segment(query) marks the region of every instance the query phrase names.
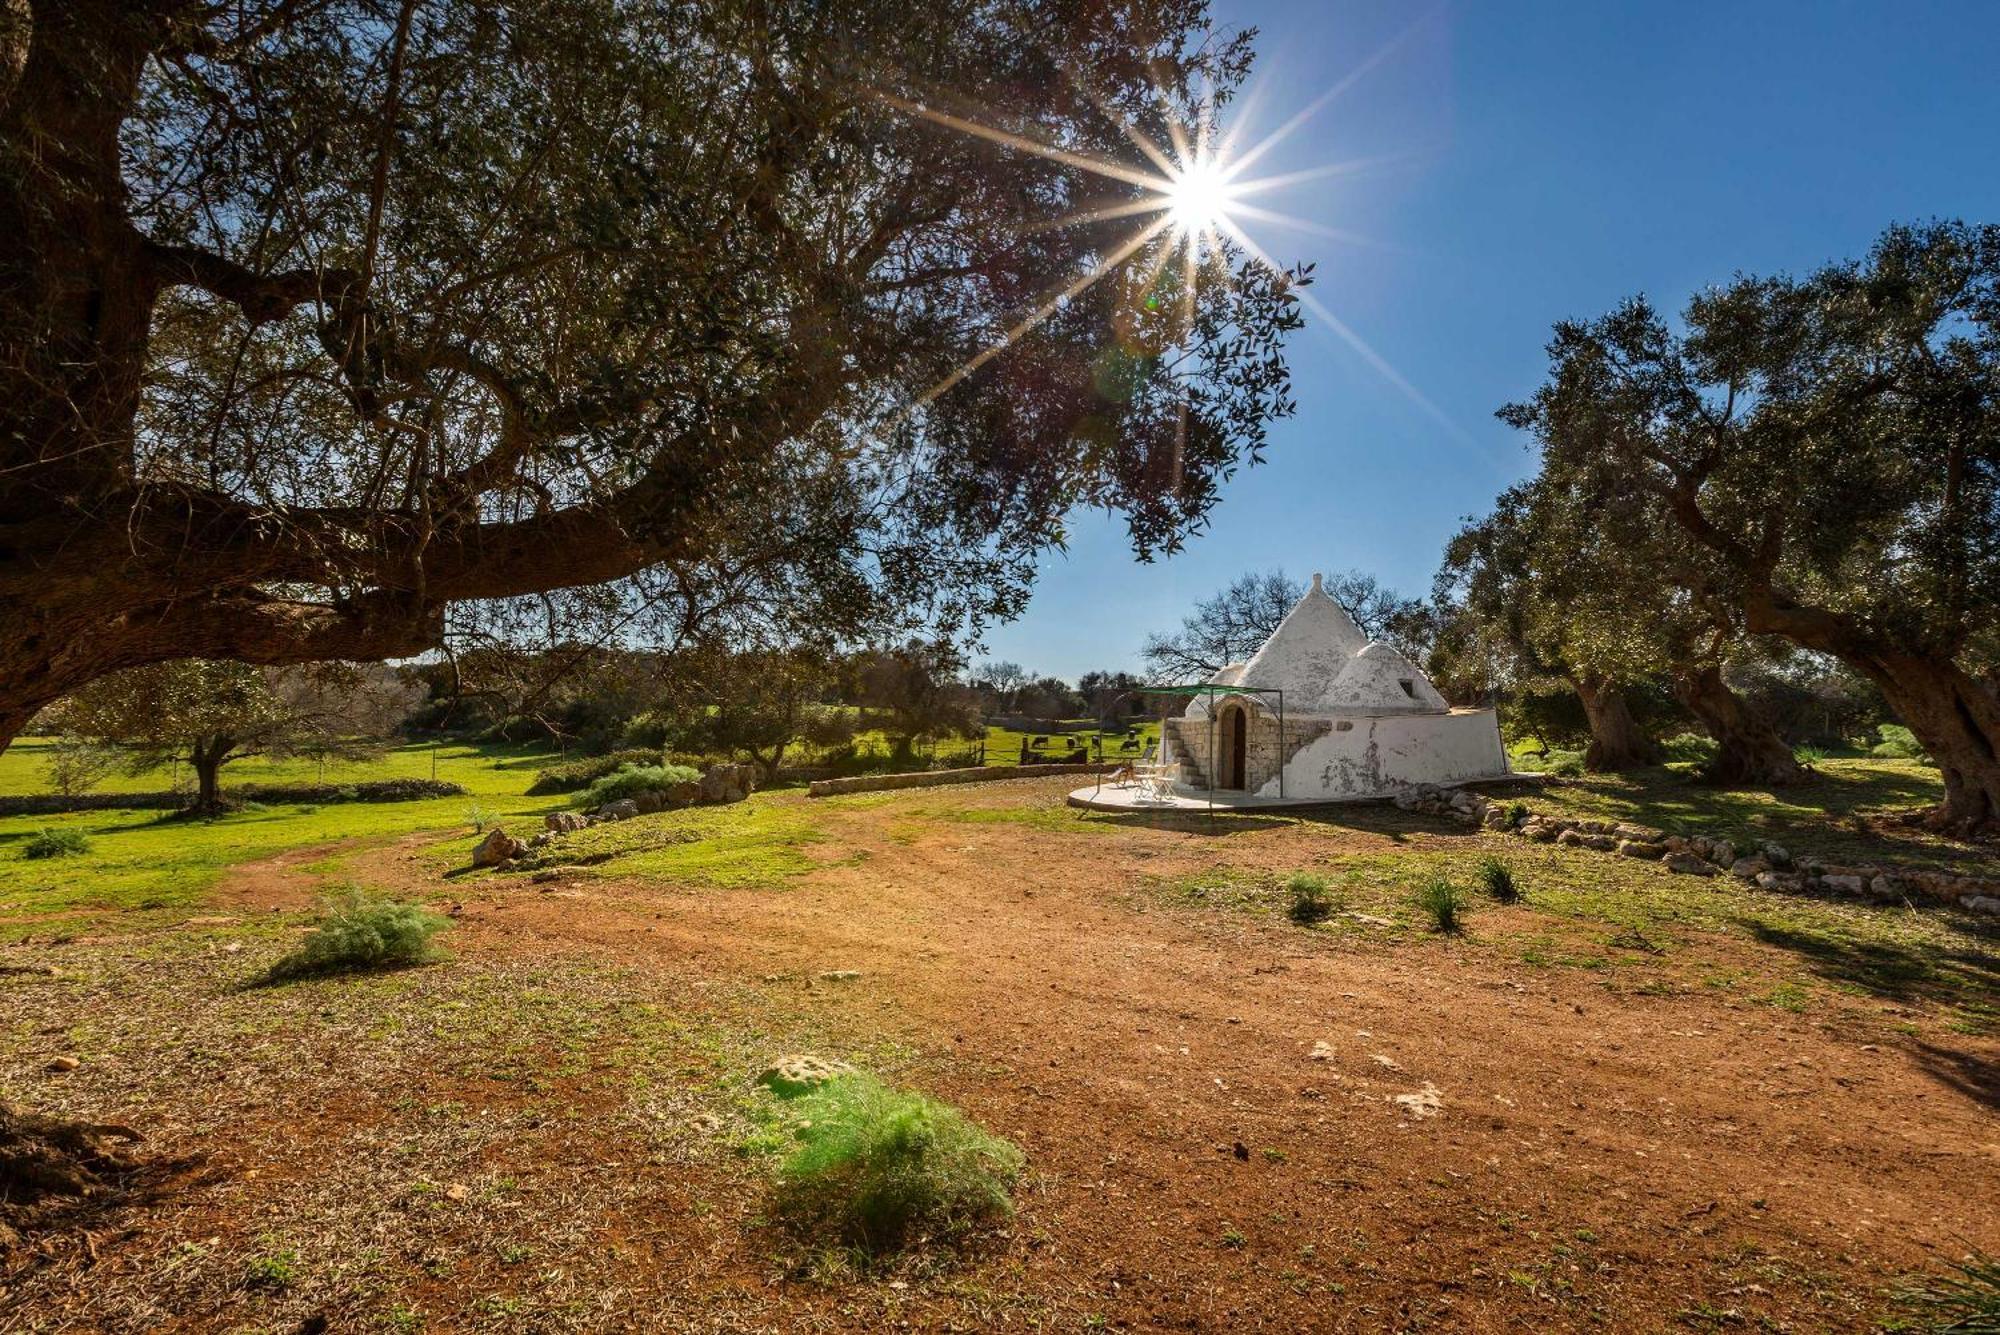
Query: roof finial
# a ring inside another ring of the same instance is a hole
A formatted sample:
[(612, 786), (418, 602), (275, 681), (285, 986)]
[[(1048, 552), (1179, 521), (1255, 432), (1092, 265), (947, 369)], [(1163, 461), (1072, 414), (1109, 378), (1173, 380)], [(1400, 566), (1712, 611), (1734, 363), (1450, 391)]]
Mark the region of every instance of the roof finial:
[(1315, 572), (1312, 577), (1312, 581), (1311, 588), (1313, 592), (1324, 593), (1322, 577), (1321, 573)]

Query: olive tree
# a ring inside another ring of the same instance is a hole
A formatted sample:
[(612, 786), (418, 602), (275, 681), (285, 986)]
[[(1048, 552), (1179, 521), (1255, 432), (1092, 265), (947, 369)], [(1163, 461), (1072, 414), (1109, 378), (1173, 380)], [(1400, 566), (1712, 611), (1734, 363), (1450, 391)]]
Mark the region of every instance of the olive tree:
[(1249, 34), (1211, 38), (1202, 0), (855, 0), (517, 0), (17, 0), (0, 7), (0, 641), (0, 745), (47, 703), (117, 670), (188, 657), (261, 664), (392, 659), (437, 648), (454, 608), (616, 581), (713, 554), (718, 516), (773, 490), (848, 551), (882, 597), (950, 624), (1019, 610), (1037, 556), (1078, 504), (1122, 511), (1139, 555), (1174, 550), (1291, 404), (1281, 343), (1299, 321), (1295, 281), (1228, 250), (1197, 266), (1174, 263), (1132, 133), (1165, 144), (1211, 88), (1225, 100), (1248, 68)]
[(2000, 390), (2000, 226), (1940, 223), (1889, 229), (1864, 260), (1831, 265), (1804, 277), (1741, 277), (1691, 299), (1676, 327), (1640, 298), (1599, 319), (1556, 326), (1549, 379), (1533, 397), (1503, 414), (1541, 444), (1543, 479), (1572, 494), (1641, 489), (1656, 501), (1660, 517), (1708, 560), (1707, 595), (1723, 601), (1745, 629), (1836, 658), (1871, 681), (1940, 767), (1946, 795), (1930, 819), (1936, 826), (1970, 833), (2000, 826)]
[(376, 665), (325, 664), (293, 669), (261, 668), (227, 661), (185, 660), (128, 670), (95, 680), (59, 706), (58, 720), (65, 730), (100, 747), (119, 747), (133, 772), (142, 773), (176, 761), (188, 763), (197, 780), (192, 810), (209, 815), (225, 808), (219, 777), (224, 764), (254, 754), (357, 757), (374, 753), (422, 695), (421, 688), (395, 671)]

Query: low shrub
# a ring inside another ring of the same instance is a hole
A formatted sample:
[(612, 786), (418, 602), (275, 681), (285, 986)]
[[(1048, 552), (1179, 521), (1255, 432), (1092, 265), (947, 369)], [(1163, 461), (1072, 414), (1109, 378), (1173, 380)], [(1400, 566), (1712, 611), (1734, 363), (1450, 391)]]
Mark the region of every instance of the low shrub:
[(1531, 813), (1529, 808), (1525, 802), (1515, 801), (1507, 808), (1506, 815), (1510, 825), (1520, 825), (1528, 819)]
[(526, 791), (526, 795), (541, 796), (575, 792), (586, 788), (599, 779), (612, 774), (629, 765), (651, 766), (661, 764), (661, 752), (656, 749), (627, 749), (600, 756), (583, 757), (558, 763), (541, 769)]
[(1420, 910), (1429, 918), (1435, 930), (1444, 933), (1456, 933), (1462, 929), (1464, 918), (1470, 906), (1466, 894), (1461, 888), (1445, 877), (1437, 876), (1424, 883), (1417, 891), (1415, 901)]
[(1881, 740), (1869, 750), (1875, 758), (1920, 760), (1925, 758), (1925, 751), (1910, 729), (1901, 725), (1883, 724), (1878, 729)]
[(1516, 903), (1521, 897), (1521, 891), (1509, 867), (1497, 857), (1489, 856), (1481, 861), (1478, 868), (1478, 876), (1487, 893), (1496, 901), (1505, 904)]
[(315, 930), (293, 951), (279, 959), (267, 971), (266, 980), (274, 982), (333, 973), (370, 970), (426, 962), (434, 957), (430, 937), (449, 925), (448, 920), (416, 904), (366, 896), (358, 891), (352, 891), (325, 904)]
[(475, 834), (483, 834), (487, 827), (495, 819), (493, 811), (476, 802), (469, 805), (467, 809), (467, 821)]
[(90, 848), (90, 841), (80, 830), (43, 828), (23, 844), (22, 857), (30, 859), (43, 859), (86, 854)]
[(690, 767), (673, 765), (628, 765), (591, 783), (583, 794), (581, 805), (594, 807), (651, 791), (663, 791), (675, 785), (700, 779), (700, 772)]
[(1299, 926), (1311, 926), (1330, 918), (1338, 909), (1330, 895), (1328, 882), (1323, 876), (1301, 872), (1290, 877), (1286, 887), (1291, 897), (1287, 912), (1290, 919)]
[(1952, 1266), (1953, 1273), (1942, 1277), (1920, 1276), (1896, 1293), (1897, 1302), (1911, 1318), (1909, 1323), (1894, 1328), (1930, 1332), (2000, 1332), (2000, 1258), (1978, 1253)]
[(892, 1089), (866, 1073), (853, 1073), (826, 1082), (794, 1104), (801, 1116), (800, 1145), (779, 1167), (775, 1196), (775, 1215), (804, 1236), (832, 1238), (871, 1251), (890, 1251), (924, 1235), (952, 1241), (982, 1224), (1011, 1216), (1011, 1191), (1025, 1160), (1019, 1147), (980, 1128), (955, 1109), (916, 1092)]

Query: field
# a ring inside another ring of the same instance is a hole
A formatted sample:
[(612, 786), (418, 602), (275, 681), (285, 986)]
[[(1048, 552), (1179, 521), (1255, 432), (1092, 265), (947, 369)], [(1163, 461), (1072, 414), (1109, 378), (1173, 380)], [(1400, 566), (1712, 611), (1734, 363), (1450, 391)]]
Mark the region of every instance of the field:
[[(1060, 777), (815, 800), (794, 790), (587, 831), (564, 846), (594, 863), (549, 875), (464, 872), (476, 815), (523, 833), (565, 800), (521, 796), (541, 758), (529, 752), (445, 747), (436, 762), (473, 797), (403, 804), (278, 807), (195, 824), (128, 810), (0, 823), (0, 1099), (140, 1129), (157, 1168), (132, 1190), (0, 1264), (0, 1330), (814, 1330), (1871, 1330), (1898, 1323), (1897, 1287), (2000, 1240), (2000, 951), (1991, 922), (1949, 912), (1824, 902), (1666, 873), (1659, 865), (1468, 831), (1380, 806), (1230, 818), (1110, 817), (1066, 809)], [(874, 1262), (780, 1229), (769, 1212), (777, 1126), (756, 1074), (792, 1051), (835, 1057), (945, 1099), (1027, 1151), (1014, 1220), (961, 1250), (929, 1244)], [(1994, 849), (1950, 844), (1878, 819), (1931, 798), (1935, 776), (1908, 762), (1837, 760), (1799, 794), (1718, 794), (1665, 771), (1523, 791), (1530, 805), (1776, 838), (1799, 853), (2000, 869)], [(257, 987), (259, 972), (297, 940), (318, 899), (348, 884), (427, 901), (451, 918), (440, 962), (395, 971)], [(1434, 931), (1414, 892), (1440, 874), (1471, 894), (1462, 932)], [(1313, 928), (1288, 920), (1288, 877), (1325, 877), (1336, 912)], [(85, 854), (29, 861), (18, 850), (45, 825), (84, 831)], [(1506, 863), (1526, 897), (1503, 905), (1475, 891), (1484, 859)], [(406, 748), (346, 777), (430, 774), (429, 748)], [(40, 773), (23, 748), (0, 758), (0, 792), (33, 790)]]

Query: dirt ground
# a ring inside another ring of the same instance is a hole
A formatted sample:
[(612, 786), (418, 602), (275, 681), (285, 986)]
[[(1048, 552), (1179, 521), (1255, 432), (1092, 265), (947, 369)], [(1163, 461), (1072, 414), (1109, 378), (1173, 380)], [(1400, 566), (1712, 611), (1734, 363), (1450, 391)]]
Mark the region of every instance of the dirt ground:
[[(1445, 1330), (1873, 1330), (1897, 1277), (2000, 1242), (2000, 1042), (1937, 1025), (1923, 1002), (1846, 990), (1808, 1008), (1756, 1004), (1705, 979), (1797, 969), (1797, 957), (1741, 933), (1688, 929), (1685, 947), (1632, 971), (1530, 966), (1512, 942), (1564, 940), (1586, 929), (1533, 906), (1483, 906), (1462, 939), (1355, 920), (1329, 933), (1167, 892), (1208, 870), (1285, 873), (1343, 853), (1414, 853), (1500, 840), (1386, 813), (1345, 821), (1059, 827), (1061, 780), (816, 803), (815, 870), (777, 887), (705, 888), (596, 875), (536, 883), (519, 874), (454, 881), (453, 962), (424, 971), (582, 970), (657, 1011), (710, 1016), (732, 1036), (708, 1066), (682, 1055), (684, 1088), (601, 1079), (621, 1048), (509, 1049), (529, 1084), (466, 1076), (448, 1058), (342, 1076), (336, 1046), (303, 1089), (265, 1080), (254, 1124), (203, 1122), (187, 1089), (133, 1081), (174, 1150), (203, 1158), (159, 1201), (133, 1205), (82, 1254), (54, 1255), (0, 1295), (0, 1329)], [(783, 1253), (743, 1199), (754, 1170), (700, 1133), (726, 1123), (686, 1089), (747, 1079), (758, 1053), (803, 1042), (834, 1055), (869, 1055), (1024, 1147), (1031, 1168), (1011, 1227), (963, 1259), (863, 1274)], [(460, 1176), (485, 1183), (439, 1233), (459, 1249), (432, 1265), (420, 1224), (386, 1221), (392, 1200), (332, 1200), (331, 1155), (385, 1133), (413, 1100), (510, 1131), (482, 1138)], [(170, 1277), (187, 1246), (222, 1253), (319, 1216), (329, 1237), (374, 1230), (385, 1253), (368, 1285), (251, 1283), (193, 1258), (185, 1284)], [(214, 897), (217, 916), (253, 921), (310, 905), (327, 848), (241, 867)], [(347, 871), (369, 884), (437, 894), (431, 835), (354, 854)], [(511, 1271), (467, 1240), (526, 1225), (536, 1259)], [(577, 1120), (535, 1121), (551, 1101)], [(639, 1101), (650, 1124), (611, 1111)]]

